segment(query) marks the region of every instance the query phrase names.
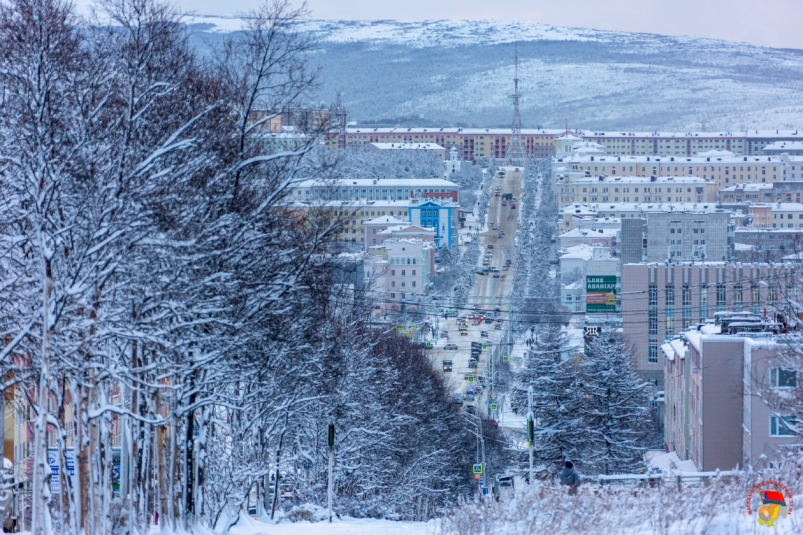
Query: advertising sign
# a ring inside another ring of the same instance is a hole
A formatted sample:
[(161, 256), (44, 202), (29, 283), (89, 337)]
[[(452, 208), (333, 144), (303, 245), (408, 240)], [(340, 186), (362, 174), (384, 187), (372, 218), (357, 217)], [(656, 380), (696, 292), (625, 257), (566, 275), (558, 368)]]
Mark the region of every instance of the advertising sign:
[(616, 297), (617, 275), (595, 275), (586, 277), (586, 313), (616, 313)]

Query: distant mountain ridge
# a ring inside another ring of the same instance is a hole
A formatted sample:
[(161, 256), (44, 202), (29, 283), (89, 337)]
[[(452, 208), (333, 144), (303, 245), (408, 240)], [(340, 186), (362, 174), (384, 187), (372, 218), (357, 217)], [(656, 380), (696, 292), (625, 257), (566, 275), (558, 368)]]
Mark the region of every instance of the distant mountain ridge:
[[(526, 127), (559, 127), (567, 120), (578, 127), (647, 130), (741, 130), (749, 128), (803, 128), (803, 50), (777, 49), (710, 39), (557, 27), (528, 21), (334, 21), (308, 20), (298, 23), (298, 29), (315, 37), (321, 46), (314, 58), (322, 68), (321, 92), (310, 100), (331, 102), (336, 91), (340, 88), (351, 121), (416, 116), (445, 125), (505, 126), (510, 123), (514, 44), (519, 53), (523, 120)], [(207, 47), (224, 34), (241, 28), (242, 21), (235, 18), (196, 16), (189, 19), (195, 42)]]

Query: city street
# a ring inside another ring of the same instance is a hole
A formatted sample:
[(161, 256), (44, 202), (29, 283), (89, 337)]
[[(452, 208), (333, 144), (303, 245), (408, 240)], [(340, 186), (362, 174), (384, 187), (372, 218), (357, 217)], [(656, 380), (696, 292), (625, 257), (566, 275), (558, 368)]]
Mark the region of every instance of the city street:
[[(492, 316), (496, 308), (501, 309), (497, 317), (503, 321), (508, 318), (509, 305), (507, 299), (511, 292), (515, 265), (515, 245), (518, 222), (519, 206), (512, 210), (510, 199), (502, 207), (503, 195), (507, 193), (518, 199), (521, 195), (523, 172), (508, 166), (504, 176), (496, 175), (490, 185), (491, 196), (487, 222), (480, 236), (481, 255), (477, 269), (483, 269), (482, 262), (488, 252), (492, 253), (488, 268), (499, 268), (499, 277), (495, 278), (491, 272), (486, 275), (476, 275), (472, 295), (465, 309), (456, 311), (461, 319), (476, 314)], [(482, 375), (487, 365), (487, 360), (490, 349), (501, 341), (505, 330), (494, 330), (494, 324), (483, 323), (474, 326), (473, 316), (467, 322), (467, 335), (461, 335), (455, 318), (441, 319), (440, 330), (448, 332), (448, 339), (439, 338), (435, 348), (431, 351), (433, 366), (442, 371), (442, 360), (453, 360), (453, 371), (444, 373), (451, 381), (453, 393), (464, 393), (473, 385), (466, 380), (469, 376)], [(481, 352), (477, 368), (468, 368), (471, 355), (471, 341), (486, 344), (487, 349)], [(464, 402), (464, 405), (475, 405), (478, 413), (486, 409), (485, 404), (487, 391), (474, 402)], [(458, 350), (444, 350), (445, 344), (457, 344)], [(511, 263), (508, 271), (502, 270), (508, 258)], [(481, 331), (487, 331), (488, 337), (481, 336)], [(494, 194), (499, 185), (499, 197)], [(505, 233), (503, 237), (497, 237), (501, 232)], [(492, 230), (495, 223), (498, 230)], [(494, 246), (489, 250), (488, 245)]]

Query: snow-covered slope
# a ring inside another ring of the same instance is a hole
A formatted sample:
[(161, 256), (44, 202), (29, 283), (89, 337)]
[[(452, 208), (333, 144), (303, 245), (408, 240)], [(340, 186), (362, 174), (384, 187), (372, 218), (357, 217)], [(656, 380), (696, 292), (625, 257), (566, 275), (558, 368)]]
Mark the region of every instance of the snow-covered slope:
[[(510, 122), (514, 48), (518, 48), (523, 99), (522, 112), (525, 126), (561, 126), (567, 118), (573, 124), (587, 128), (692, 129), (797, 128), (803, 126), (803, 51), (764, 48), (746, 44), (687, 37), (677, 37), (557, 27), (525, 21), (332, 21), (306, 20), (296, 26), (316, 38), (321, 45), (314, 59), (322, 66), (322, 90), (313, 100), (331, 101), (336, 90), (341, 89), (352, 120), (385, 119), (423, 116), (425, 120), (446, 124), (505, 125)], [(242, 26), (240, 19), (198, 16), (191, 20), (197, 42), (209, 43)]]

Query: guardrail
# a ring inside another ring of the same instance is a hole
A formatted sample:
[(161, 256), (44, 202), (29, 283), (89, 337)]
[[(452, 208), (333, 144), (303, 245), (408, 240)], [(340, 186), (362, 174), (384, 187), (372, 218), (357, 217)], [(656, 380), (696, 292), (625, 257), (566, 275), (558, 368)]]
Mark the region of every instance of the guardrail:
[(714, 471), (712, 472), (681, 472), (638, 474), (602, 475), (597, 476), (597, 482), (601, 485), (620, 483), (637, 482), (646, 482), (651, 486), (672, 480), (676, 481), (679, 489), (684, 481), (694, 480), (698, 480), (705, 483), (712, 479), (723, 477), (731, 477), (745, 475), (740, 471)]

